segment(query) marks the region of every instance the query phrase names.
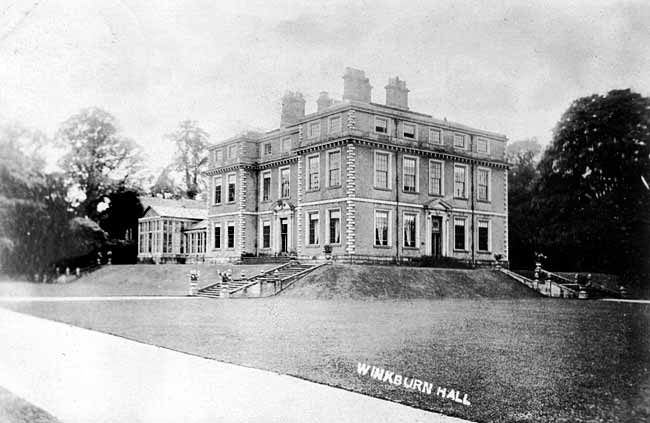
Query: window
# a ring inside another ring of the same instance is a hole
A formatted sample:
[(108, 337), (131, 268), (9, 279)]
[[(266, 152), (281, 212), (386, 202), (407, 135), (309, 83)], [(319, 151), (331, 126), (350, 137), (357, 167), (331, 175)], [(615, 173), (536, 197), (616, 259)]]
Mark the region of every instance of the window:
[(330, 187), (341, 186), (340, 176), (341, 156), (340, 149), (335, 151), (328, 152), (327, 157), (328, 181), (328, 186)]
[(453, 143), (454, 147), (459, 148), (466, 148), (465, 141), (465, 135), (456, 133), (453, 136)]
[(335, 133), (337, 133), (341, 131), (341, 118), (340, 116), (336, 116), (329, 119), (329, 132), (330, 134)]
[(215, 204), (221, 204), (222, 198), (222, 176), (215, 176), (214, 178), (214, 182), (213, 203)]
[(403, 190), (406, 192), (417, 192), (417, 158), (413, 157), (408, 157), (406, 155), (403, 159)]
[(320, 136), (320, 122), (313, 122), (309, 124), (309, 138), (316, 138)]
[(271, 155), (272, 153), (272, 144), (269, 142), (263, 144), (263, 154), (266, 155)]
[(415, 139), (416, 137), (416, 124), (404, 123), (403, 126), (403, 136), (404, 138)]
[(432, 144), (441, 145), (442, 143), (441, 132), (439, 129), (431, 128), (429, 130), (429, 143)]
[(329, 235), (328, 239), (328, 243), (333, 244), (340, 244), (340, 232), (341, 218), (341, 214), (340, 210), (329, 210), (328, 223), (329, 228), (328, 235)]
[(490, 170), (488, 169), (479, 168), (477, 171), (477, 190), (478, 188), (477, 196), (478, 201), (489, 201), (490, 197), (489, 192), (489, 188)]
[(230, 145), (228, 149), (228, 155), (230, 159), (234, 158), (236, 155), (236, 153), (237, 145), (233, 145), (235, 144), (231, 145)]
[(463, 165), (454, 165), (454, 197), (461, 198), (466, 198), (466, 185), (467, 167)]
[(444, 163), (440, 161), (430, 160), (429, 165), (430, 182), (429, 193), (433, 195), (443, 195), (443, 169)]
[(318, 212), (308, 213), (308, 245), (319, 245), (319, 217)]
[(403, 225), (404, 237), (403, 239), (404, 247), (413, 248), (417, 248), (416, 239), (416, 214), (404, 214)]
[(290, 195), (290, 170), (288, 166), (284, 168), (280, 168), (280, 198), (288, 198)]
[(291, 138), (283, 138), (281, 142), (281, 151), (282, 153), (286, 153), (290, 152), (291, 148)]
[(486, 154), (489, 153), (489, 142), (487, 139), (483, 138), (478, 138), (477, 141), (476, 145), (477, 149), (477, 152)]
[(271, 226), (270, 221), (264, 221), (262, 227), (262, 248), (266, 249), (270, 248), (271, 228)]
[(262, 174), (262, 201), (269, 201), (270, 197), (271, 181), (271, 171), (267, 171)]
[(219, 225), (215, 225), (214, 228), (214, 249), (220, 249), (221, 247), (221, 226)]
[(233, 202), (235, 201), (236, 183), (236, 174), (230, 174), (227, 176), (228, 182), (228, 202)]
[(454, 248), (457, 250), (465, 250), (465, 218), (454, 218)]
[(319, 155), (308, 156), (308, 177), (307, 190), (318, 190), (319, 188), (320, 164)]
[(221, 162), (223, 158), (223, 151), (220, 149), (219, 149), (215, 151), (215, 162)]
[(389, 189), (391, 186), (390, 182), (389, 161), (390, 154), (382, 152), (375, 152), (375, 159), (374, 163), (375, 171), (375, 188)]
[(229, 222), (227, 228), (227, 248), (234, 248), (235, 244), (235, 227), (233, 222)]
[(490, 252), (489, 237), (489, 221), (485, 220), (478, 220), (478, 250), (484, 252)]
[(388, 246), (389, 224), (389, 211), (375, 211), (375, 235), (374, 246)]
[(378, 133), (383, 134), (387, 134), (388, 132), (388, 119), (379, 117), (375, 117), (375, 132)]

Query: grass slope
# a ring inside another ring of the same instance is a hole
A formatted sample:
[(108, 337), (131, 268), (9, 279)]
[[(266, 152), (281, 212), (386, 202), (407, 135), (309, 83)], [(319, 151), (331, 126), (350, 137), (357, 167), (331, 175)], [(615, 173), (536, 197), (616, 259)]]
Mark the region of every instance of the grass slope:
[(210, 264), (186, 265), (176, 264), (154, 265), (138, 264), (140, 265), (121, 265), (105, 266), (79, 279), (66, 284), (44, 284), (25, 282), (16, 282), (6, 281), (0, 282), (0, 296), (104, 296), (147, 295), (186, 295), (188, 291), (189, 280), (189, 272), (194, 269), (200, 270), (199, 288), (218, 281), (218, 272), (231, 269), (236, 278), (240, 277), (242, 269), (248, 277), (276, 265), (214, 265)]
[(290, 297), (320, 299), (395, 299), (488, 298), (534, 298), (539, 295), (517, 282), (494, 270), (483, 269), (469, 270), (386, 266), (340, 265), (328, 265), (316, 270), (299, 281), (281, 295)]

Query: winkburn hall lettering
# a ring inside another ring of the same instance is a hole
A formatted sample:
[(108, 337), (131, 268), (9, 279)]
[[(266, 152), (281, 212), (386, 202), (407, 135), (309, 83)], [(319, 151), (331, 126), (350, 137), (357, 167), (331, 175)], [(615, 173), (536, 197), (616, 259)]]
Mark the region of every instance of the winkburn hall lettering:
[[(262, 256), (293, 255), (299, 258), (324, 258), (326, 254), (339, 258), (406, 261), (424, 256), (453, 258), (479, 264), (492, 262), (494, 253), (508, 260), (506, 136), (409, 110), (406, 82), (396, 77), (390, 78), (385, 88), (386, 104), (371, 101), (372, 86), (362, 70), (347, 68), (343, 77), (343, 99), (330, 98), (327, 92), (321, 92), (314, 113), (305, 114), (305, 99), (301, 93), (289, 92), (283, 97), (279, 128), (264, 132), (247, 132), (208, 147), (209, 164), (206, 171), (208, 194), (201, 211), (190, 214), (186, 209), (152, 210), (141, 220), (140, 259), (161, 262), (178, 260), (220, 262), (245, 255)], [(163, 218), (167, 225), (155, 221)]]
[(459, 390), (446, 388), (434, 385), (433, 383), (414, 378), (401, 375), (389, 370), (369, 365), (365, 363), (358, 363), (357, 368), (357, 373), (361, 376), (368, 376), (372, 379), (385, 383), (389, 383), (396, 386), (400, 386), (409, 389), (453, 401), (466, 406), (471, 405), (467, 394), (463, 394)]

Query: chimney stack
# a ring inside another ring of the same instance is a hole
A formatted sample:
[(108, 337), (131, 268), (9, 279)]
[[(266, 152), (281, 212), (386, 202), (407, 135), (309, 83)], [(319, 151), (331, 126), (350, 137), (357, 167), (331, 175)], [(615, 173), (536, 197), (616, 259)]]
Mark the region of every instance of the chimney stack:
[(317, 112), (319, 112), (329, 107), (333, 104), (333, 101), (329, 96), (327, 91), (321, 91), (318, 99), (317, 100)]
[(294, 123), (301, 119), (305, 116), (305, 101), (302, 93), (289, 91), (283, 96), (282, 100), (281, 123), (281, 127), (285, 127)]
[(398, 78), (400, 77), (395, 77), (393, 78), (389, 78), (388, 86), (385, 86), (386, 94), (386, 105), (389, 106), (398, 108), (408, 110), (408, 93), (409, 91), (406, 87), (406, 82)]
[(369, 82), (369, 80), (365, 75), (365, 71), (347, 67), (343, 76), (344, 82), (344, 87), (343, 100), (354, 100), (364, 102), (371, 102), (371, 91), (372, 87)]

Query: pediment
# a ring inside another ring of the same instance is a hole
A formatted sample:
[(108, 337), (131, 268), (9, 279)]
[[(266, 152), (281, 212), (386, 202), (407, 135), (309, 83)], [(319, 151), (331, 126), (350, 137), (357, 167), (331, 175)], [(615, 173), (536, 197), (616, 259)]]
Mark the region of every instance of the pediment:
[(296, 207), (291, 203), (287, 201), (283, 200), (278, 200), (277, 202), (273, 204), (271, 210), (276, 213), (284, 211), (293, 211)]
[(143, 218), (144, 217), (158, 217), (160, 216), (150, 205), (145, 211)]
[(452, 209), (452, 205), (447, 202), (441, 199), (436, 199), (426, 203), (425, 202), (425, 207), (431, 210), (435, 210), (439, 211), (450, 212)]

